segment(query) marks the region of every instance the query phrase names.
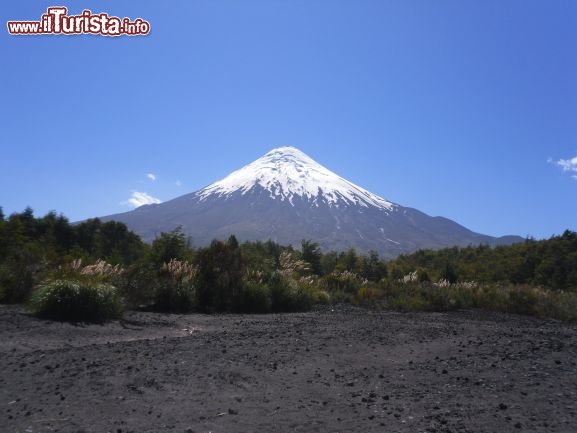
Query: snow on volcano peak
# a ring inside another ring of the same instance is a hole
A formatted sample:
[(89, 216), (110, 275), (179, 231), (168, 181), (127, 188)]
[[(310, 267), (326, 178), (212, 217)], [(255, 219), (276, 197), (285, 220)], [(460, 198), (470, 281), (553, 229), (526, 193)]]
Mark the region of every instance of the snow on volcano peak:
[(295, 147), (288, 146), (273, 149), (265, 155), (222, 179), (198, 191), (197, 195), (202, 201), (212, 196), (226, 196), (240, 191), (242, 195), (248, 192), (258, 185), (268, 191), (272, 198), (287, 200), (292, 204), (294, 198), (301, 197), (317, 204), (324, 201), (330, 206), (349, 205), (357, 205), (365, 207), (373, 206), (386, 210), (392, 210), (396, 205), (346, 180), (319, 164), (307, 155)]

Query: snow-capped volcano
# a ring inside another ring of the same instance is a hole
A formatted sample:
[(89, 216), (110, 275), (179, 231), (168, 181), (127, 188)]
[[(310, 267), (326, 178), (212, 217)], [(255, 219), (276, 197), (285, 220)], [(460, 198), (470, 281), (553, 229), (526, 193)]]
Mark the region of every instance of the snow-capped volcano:
[(365, 207), (372, 206), (385, 210), (393, 210), (394, 204), (342, 178), (318, 163), (297, 148), (288, 146), (274, 149), (255, 161), (232, 173), (226, 177), (204, 188), (197, 193), (201, 200), (213, 196), (226, 196), (239, 191), (243, 194), (247, 193), (257, 185), (270, 193), (271, 198), (277, 198), (282, 201), (286, 200), (292, 204), (295, 197), (305, 198), (317, 205), (323, 201), (330, 206), (349, 205), (357, 205)]
[(446, 218), (429, 216), (417, 210), (392, 203), (344, 179), (318, 163), (294, 147), (281, 147), (272, 150), (260, 158), (205, 188), (160, 204), (141, 206), (133, 211), (101, 218), (105, 221), (114, 220), (126, 223), (130, 229), (141, 235), (145, 240), (150, 241), (160, 234), (180, 226), (196, 246), (203, 246), (215, 239), (224, 239), (233, 234), (241, 241), (270, 239), (285, 245), (299, 245), (302, 239), (310, 239), (319, 243), (323, 249), (341, 251), (352, 247), (362, 252), (376, 250), (386, 259), (422, 248), (439, 248), (457, 245), (462, 246), (480, 244), (496, 245), (516, 242), (523, 239), (515, 236), (496, 238), (475, 233)]

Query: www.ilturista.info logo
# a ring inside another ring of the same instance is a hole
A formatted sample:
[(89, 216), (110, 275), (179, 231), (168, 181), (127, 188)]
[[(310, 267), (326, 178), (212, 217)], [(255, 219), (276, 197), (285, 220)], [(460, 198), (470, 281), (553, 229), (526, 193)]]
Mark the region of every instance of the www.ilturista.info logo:
[(131, 36), (142, 35), (147, 35), (150, 31), (151, 27), (149, 22), (140, 18), (133, 19), (110, 16), (106, 13), (94, 14), (89, 10), (85, 10), (79, 15), (75, 15), (67, 16), (68, 11), (66, 7), (47, 7), (47, 13), (43, 14), (40, 21), (7, 21), (8, 33), (15, 35), (31, 35), (54, 34), (72, 35), (79, 34), (95, 34), (109, 36), (118, 36), (127, 35)]

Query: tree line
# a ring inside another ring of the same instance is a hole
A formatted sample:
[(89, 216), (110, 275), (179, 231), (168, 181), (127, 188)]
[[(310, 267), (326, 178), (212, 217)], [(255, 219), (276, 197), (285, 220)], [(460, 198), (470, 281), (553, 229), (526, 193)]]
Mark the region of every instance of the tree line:
[[(569, 231), (546, 240), (529, 239), (518, 244), (493, 248), (484, 245), (436, 250), (420, 250), (385, 262), (374, 250), (363, 255), (352, 249), (340, 252), (323, 252), (314, 240), (303, 240), (298, 247), (284, 246), (272, 241), (239, 242), (234, 236), (222, 241), (215, 240), (207, 247), (195, 247), (180, 229), (161, 234), (150, 244), (145, 243), (122, 223), (92, 219), (72, 225), (65, 216), (52, 212), (37, 218), (30, 207), (6, 217), (0, 209), (0, 302), (27, 302), (34, 290), (41, 286), (51, 293), (73, 293), (69, 280), (100, 288), (107, 294), (114, 293), (106, 284), (112, 285), (120, 294), (124, 304), (131, 307), (152, 306), (158, 310), (247, 311), (261, 312), (303, 310), (318, 302), (362, 301), (407, 296), (407, 289), (399, 286), (400, 282), (418, 282), (419, 299), (424, 300), (438, 295), (441, 286), (451, 285), (462, 291), (461, 282), (537, 287), (555, 291), (577, 291), (577, 233)], [(451, 296), (447, 295), (446, 305), (452, 304)], [(45, 284), (59, 280), (54, 287)]]
[(414, 270), (419, 270), (425, 278), (438, 279), (445, 279), (451, 282), (462, 281), (476, 281), (484, 283), (493, 283), (502, 282), (521, 285), (525, 284), (559, 290), (577, 290), (577, 233), (567, 230), (562, 235), (543, 240), (528, 239), (523, 242), (507, 246), (490, 247), (485, 245), (473, 246), (462, 248), (454, 247), (435, 251), (431, 250), (420, 250), (414, 253), (401, 256), (389, 263), (389, 269), (395, 278)]

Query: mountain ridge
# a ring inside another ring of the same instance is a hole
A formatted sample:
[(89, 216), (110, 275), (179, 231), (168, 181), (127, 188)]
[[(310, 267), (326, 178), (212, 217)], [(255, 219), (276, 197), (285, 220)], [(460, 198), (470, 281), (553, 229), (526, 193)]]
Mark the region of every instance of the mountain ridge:
[(242, 241), (273, 240), (283, 244), (298, 245), (302, 239), (313, 239), (325, 250), (345, 250), (352, 247), (364, 252), (375, 249), (384, 257), (390, 258), (422, 248), (438, 248), (481, 244), (496, 245), (513, 243), (524, 239), (513, 235), (497, 238), (476, 233), (445, 217), (432, 217), (418, 210), (391, 202), (337, 175), (294, 147), (286, 146), (277, 148), (221, 179), (199, 190), (159, 204), (147, 205), (125, 213), (103, 217), (103, 221), (114, 220), (123, 222), (149, 242), (164, 231), (169, 231), (180, 226), (198, 247), (206, 245), (216, 238), (222, 239), (234, 234)]

